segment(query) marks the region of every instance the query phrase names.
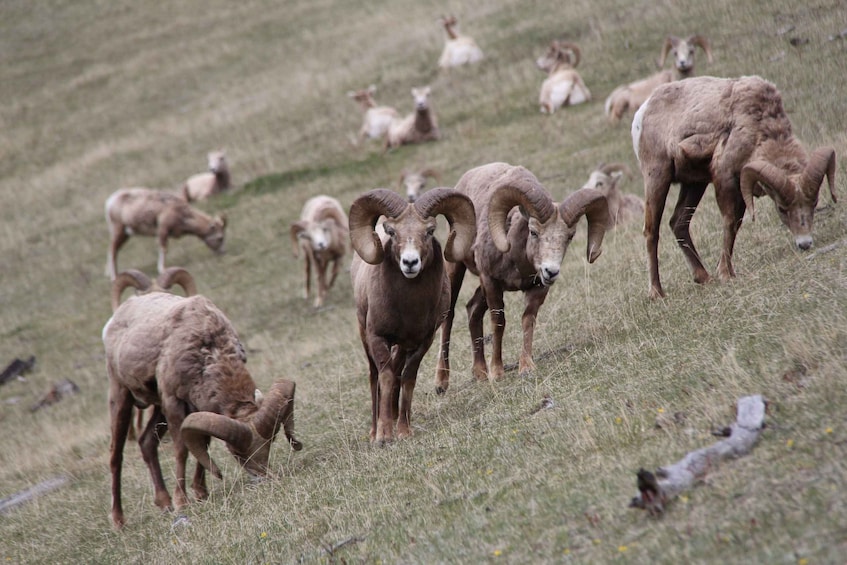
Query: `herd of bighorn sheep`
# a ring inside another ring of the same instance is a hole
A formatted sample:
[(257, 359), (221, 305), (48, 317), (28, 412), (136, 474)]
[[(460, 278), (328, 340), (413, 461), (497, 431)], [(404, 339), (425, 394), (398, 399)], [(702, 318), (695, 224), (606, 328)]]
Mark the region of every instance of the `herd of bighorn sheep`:
[[(753, 219), (754, 197), (769, 196), (800, 249), (809, 249), (815, 209), (824, 177), (835, 202), (836, 154), (830, 146), (807, 152), (795, 137), (776, 86), (757, 76), (738, 78), (693, 77), (695, 47), (701, 48), (712, 63), (711, 45), (703, 35), (683, 39), (670, 35), (661, 49), (659, 68), (671, 53), (675, 67), (618, 87), (607, 97), (603, 108), (610, 121), (618, 123), (626, 112), (633, 112), (632, 143), (644, 184), (644, 200), (621, 190), (621, 182), (633, 174), (625, 163), (599, 164), (582, 186), (557, 202), (535, 175), (525, 168), (497, 161), (467, 169), (454, 186), (425, 189), (430, 178), (441, 185), (441, 173), (431, 167), (403, 168), (398, 191), (369, 189), (354, 199), (348, 212), (337, 198), (323, 193), (308, 199), (289, 231), (294, 254), (305, 262), (305, 296), (320, 310), (336, 280), (349, 241), (354, 253), (349, 268), (359, 334), (367, 361), (372, 404), (370, 440), (377, 445), (412, 435), (411, 408), (419, 367), (441, 328), (435, 375), (435, 392), (445, 394), (450, 383), (450, 345), (456, 306), (466, 271), (478, 276), (478, 283), (466, 305), (472, 352), (471, 374), (477, 381), (504, 378), (505, 291), (525, 294), (518, 373), (534, 372), (533, 337), (537, 316), (561, 270), (561, 264), (582, 218), (586, 218), (587, 263), (595, 263), (606, 232), (642, 218), (648, 256), (650, 298), (665, 297), (657, 266), (660, 223), (671, 183), (681, 187), (669, 224), (698, 284), (711, 280), (688, 231), (691, 219), (708, 185), (712, 183), (723, 220), (723, 245), (716, 272), (721, 281), (734, 277), (733, 247), (746, 210)], [(149, 407), (149, 419), (142, 431), (139, 417), (138, 442), (154, 486), (154, 503), (163, 510), (187, 505), (185, 469), (189, 451), (198, 461), (192, 485), (196, 499), (206, 499), (205, 471), (222, 476), (208, 451), (211, 438), (220, 438), (239, 463), (252, 475), (267, 476), (270, 447), (281, 429), (295, 451), (303, 447), (293, 434), (294, 382), (281, 378), (263, 396), (246, 368), (246, 350), (228, 317), (206, 297), (199, 295), (193, 278), (183, 268), (165, 266), (168, 239), (195, 234), (215, 251), (223, 252), (226, 217), (210, 215), (191, 205), (231, 189), (230, 172), (223, 150), (208, 153), (208, 171), (189, 177), (177, 191), (124, 187), (107, 198), (105, 209), (110, 236), (107, 262), (113, 313), (103, 329), (111, 421), (112, 522), (119, 528), (126, 524), (121, 502), (121, 472), (124, 444), (132, 429), (132, 409)], [(384, 151), (404, 145), (442, 139), (427, 86), (411, 89), (415, 109), (404, 117), (390, 106), (376, 106), (374, 86), (347, 93), (362, 108), (363, 120), (355, 143), (382, 138)], [(545, 74), (538, 102), (543, 113), (591, 101), (591, 94), (576, 69), (583, 56), (578, 44), (556, 39), (535, 63)], [(133, 269), (117, 272), (117, 253), (131, 235), (156, 236), (159, 248), (156, 281)], [(482, 51), (472, 38), (458, 33), (455, 16), (439, 18), (448, 37), (437, 67), (445, 70), (483, 60)], [(174, 500), (166, 489), (157, 450), (164, 431), (170, 432), (176, 455)], [(493, 336), (490, 366), (485, 359), (484, 313), (489, 312)], [(445, 216), (450, 228), (443, 245), (436, 239), (437, 216)], [(174, 283), (183, 286), (186, 297), (168, 292)], [(121, 304), (121, 294), (130, 287), (137, 293)], [(312, 268), (317, 276), (317, 291), (312, 293)]]

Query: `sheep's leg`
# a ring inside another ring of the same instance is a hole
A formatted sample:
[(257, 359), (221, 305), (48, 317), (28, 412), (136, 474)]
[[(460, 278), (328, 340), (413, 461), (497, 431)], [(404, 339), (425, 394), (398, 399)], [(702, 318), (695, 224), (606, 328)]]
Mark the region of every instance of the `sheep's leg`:
[(315, 260), (315, 268), (318, 287), (315, 303), (315, 308), (319, 308), (323, 306), (327, 292), (326, 270), (328, 266), (325, 261), (316, 257)]
[(742, 223), (746, 207), (736, 183), (729, 189), (725, 189), (726, 184), (717, 182), (715, 188), (719, 208), (723, 217), (723, 243), (721, 255), (717, 268), (717, 273), (720, 280), (726, 281), (736, 276), (732, 263), (732, 258), (736, 237)]
[(690, 234), (690, 223), (709, 183), (684, 183), (681, 187), (677, 203), (670, 220), (670, 226), (676, 238), (677, 243), (682, 250), (693, 273), (695, 282), (699, 284), (708, 283), (710, 277), (697, 252)]
[(165, 270), (165, 260), (167, 252), (167, 233), (165, 230), (164, 232), (160, 231), (158, 236), (159, 252), (157, 265), (158, 273), (162, 274)]
[(493, 335), (491, 361), (490, 368), (490, 378), (497, 380), (502, 378), (505, 373), (502, 356), (502, 345), (506, 322), (505, 317), (503, 290), (502, 286), (496, 281), (487, 277), (481, 277), (483, 290), (490, 314)]
[(446, 317), (441, 327), (441, 335), (440, 350), (437, 364), (435, 384), (437, 394), (444, 394), (449, 386), (450, 371), (449, 356), (449, 348), (455, 312), (455, 307), (466, 269), (466, 265), (459, 263), (445, 262), (445, 268), (450, 284), (450, 306)]
[(484, 346), (483, 323), (484, 315), (488, 308), (483, 291), (481, 286), (476, 289), (474, 294), (467, 304), (467, 309), (469, 329), (471, 337), (473, 350), (473, 361), (472, 374), (478, 381), (483, 381), (488, 379), (488, 370), (485, 358)]
[(156, 428), (161, 425), (167, 426), (165, 418), (160, 408), (156, 405), (144, 430), (139, 437), (138, 441), (143, 459), (150, 473), (154, 488), (154, 502), (161, 510), (168, 510), (172, 508), (172, 501), (165, 484), (158, 456), (158, 450), (161, 436), (164, 432)]
[(109, 401), (111, 428), (110, 464), (112, 482), (112, 502), (111, 515), (114, 526), (119, 529), (125, 525), (125, 517), (122, 509), (121, 494), (121, 477), (123, 453), (132, 416), (132, 402), (129, 390), (112, 381), (110, 388)]
[(109, 251), (107, 258), (107, 274), (112, 281), (116, 278), (117, 270), (117, 255), (119, 250), (126, 242), (129, 238), (124, 229), (123, 226), (113, 226)]
[(404, 438), (412, 435), (411, 422), (411, 409), (413, 394), (416, 383), (416, 379), (420, 364), (424, 355), (429, 349), (434, 338), (434, 332), (427, 341), (408, 357), (402, 372), (402, 376), (401, 380), (402, 391), (400, 402), (399, 418), (397, 424), (397, 435), (398, 439)]
[(340, 265), (338, 258), (332, 259), (332, 267), (331, 276), (327, 288), (332, 288), (336, 280), (339, 271)]
[(304, 254), (305, 274), (305, 290), (304, 299), (308, 300), (311, 292), (311, 253), (308, 249)]
[[(205, 480), (206, 474), (206, 469), (201, 463), (197, 462), (193, 479), (192, 486), (196, 499), (201, 500), (208, 498), (208, 491)], [(211, 438), (207, 437), (205, 443), (207, 452)]]
[(652, 299), (665, 297), (660, 280), (658, 262), (658, 248), (661, 219), (669, 190), (671, 178), (669, 173), (642, 168), (642, 173), (645, 180), (645, 210), (644, 233), (648, 255), (650, 288), (648, 296)]
[(535, 371), (536, 367), (532, 358), (532, 351), (534, 330), (537, 314), (546, 299), (550, 287), (535, 287), (525, 292), (525, 308), (522, 318), (523, 344), (519, 362), (519, 375), (525, 375)]
[[(394, 399), (392, 392), (395, 387), (395, 382), (398, 378), (393, 370), (391, 347), (385, 339), (377, 336), (369, 336), (367, 342), (367, 348), (372, 358), (371, 362), (377, 372), (377, 378), (376, 431), (374, 437), (374, 442), (380, 445), (393, 440), (393, 413), (392, 404)], [(372, 389), (373, 387), (373, 375), (372, 377)]]
[(400, 375), (406, 362), (406, 352), (402, 350), (399, 346), (395, 345), (392, 349), (391, 368), (392, 373), (396, 376), (391, 391), (391, 418), (393, 425), (397, 423), (400, 413), (401, 381)]
[(189, 451), (181, 436), (180, 430), (187, 413), (187, 408), (183, 402), (174, 397), (163, 398), (161, 412), (165, 417), (171, 434), (176, 464), (175, 468), (176, 484), (174, 491), (174, 507), (177, 511), (188, 504), (188, 498), (186, 492), (186, 465)]

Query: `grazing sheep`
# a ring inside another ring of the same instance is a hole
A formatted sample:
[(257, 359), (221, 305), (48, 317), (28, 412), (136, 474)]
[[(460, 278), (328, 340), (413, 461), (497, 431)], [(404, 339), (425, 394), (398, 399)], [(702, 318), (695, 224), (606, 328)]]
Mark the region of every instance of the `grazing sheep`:
[[(532, 340), (537, 313), (560, 272), (560, 266), (581, 217), (586, 216), (588, 223), (587, 259), (592, 264), (601, 253), (601, 244), (609, 221), (606, 199), (599, 191), (590, 188), (577, 190), (558, 205), (533, 174), (523, 167), (500, 163), (492, 163), (465, 172), (455, 190), (470, 197), (476, 210), (477, 236), (472, 255), (466, 256), (464, 261), (447, 264), (446, 269), (450, 280), (451, 296), (449, 311), (441, 331), (441, 346), (436, 375), (436, 392), (443, 393), (449, 386), (449, 346), (456, 303), (466, 269), (479, 276), (480, 283), (467, 305), (468, 321), (473, 348), (473, 375), (480, 380), (501, 378), (504, 374), (502, 343), (505, 326), (505, 315), (503, 295), (505, 291), (524, 291), (526, 306), (522, 317), (523, 343), (519, 364), (519, 373), (526, 373), (536, 368), (532, 359)], [(484, 357), (483, 318), (486, 310), (490, 310), (493, 332), (493, 348), (490, 374)]]
[[(449, 188), (433, 188), (411, 204), (396, 193), (386, 189), (376, 189), (363, 194), (353, 202), (349, 213), (351, 242), (355, 251), (351, 271), (360, 337), (368, 360), (372, 405), (371, 440), (379, 445), (394, 439), (393, 426), (397, 423), (397, 438), (411, 436), (410, 417), (412, 397), (421, 360), (431, 346), (435, 332), (447, 314), (450, 298), (449, 282), (445, 274), (445, 261), (464, 261), (475, 238), (475, 221), (473, 207), (467, 197)], [(438, 214), (445, 215), (450, 225), (450, 233), (443, 250), (434, 236)], [(383, 241), (375, 229), (378, 220), (382, 221)]]
[(693, 35), (684, 40), (672, 35), (666, 38), (660, 57), (657, 63), (659, 68), (663, 67), (668, 53), (673, 52), (674, 69), (661, 71), (641, 80), (617, 87), (607, 98), (604, 105), (605, 113), (612, 122), (618, 122), (628, 110), (635, 112), (659, 85), (692, 77), (694, 69), (694, 57), (695, 47), (701, 47), (706, 54), (709, 64), (713, 62), (710, 44), (707, 38), (699, 35)]
[[(299, 220), (291, 225), (290, 232), (295, 259), (302, 249), (305, 265), (305, 298), (309, 299), (311, 283), (311, 269), (313, 263), (317, 275), (318, 289), (314, 302), (315, 309), (323, 306), (327, 292), (334, 284), (339, 268), (340, 261), (346, 251), (345, 243), (348, 238), (348, 218), (337, 199), (328, 196), (320, 195), (309, 199), (304, 206)], [(332, 262), (331, 280), (326, 281), (326, 270)]]
[(579, 47), (575, 44), (570, 42), (553, 40), (548, 48), (547, 52), (536, 60), (537, 67), (549, 75), (542, 84), (539, 98), (540, 112), (552, 114), (560, 107), (579, 104), (591, 100), (591, 94), (576, 69), (581, 59), (581, 53)]
[(114, 281), (117, 270), (117, 253), (131, 235), (157, 236), (159, 247), (157, 268), (159, 273), (164, 272), (168, 237), (179, 238), (186, 234), (199, 236), (209, 248), (219, 253), (223, 253), (226, 219), (225, 215), (211, 217), (187, 203), (181, 196), (172, 193), (144, 188), (123, 188), (113, 193), (107, 200), (105, 206), (105, 213), (111, 236), (110, 246), (108, 251), (106, 273)]
[[(244, 364), (243, 347), (232, 324), (213, 303), (201, 295), (183, 297), (164, 292), (151, 292), (130, 298), (120, 305), (103, 328), (103, 339), (110, 385), (109, 394), (111, 432), (112, 522), (117, 529), (126, 524), (121, 501), (121, 472), (124, 446), (131, 423), (132, 408), (153, 406), (153, 413), (138, 441), (145, 462), (150, 472), (155, 491), (154, 502), (160, 509), (181, 508), (188, 503), (185, 487), (185, 468), (189, 450), (198, 462), (192, 485), (196, 498), (206, 499), (205, 468), (220, 479), (221, 472), (208, 453), (210, 438), (215, 437), (223, 440), (232, 454), (252, 476), (266, 476), (270, 447), (281, 426), (293, 449), (303, 448), (293, 435), (293, 405), (295, 382), (279, 379), (263, 398)], [(158, 458), (158, 446), (164, 431), (170, 432), (176, 455), (174, 505), (165, 484)], [(121, 277), (114, 282), (113, 295), (119, 296), (132, 279)]]
[(593, 188), (599, 190), (607, 199), (610, 221), (606, 229), (610, 230), (643, 217), (644, 213), (644, 201), (636, 195), (623, 193), (619, 187), (620, 181), (624, 175), (631, 177), (632, 173), (626, 165), (618, 163), (598, 166), (591, 174), (583, 188)]
[(415, 111), (403, 118), (395, 119), (390, 125), (386, 137), (385, 150), (407, 144), (411, 144), (437, 140), (440, 138), (440, 133), (435, 115), (430, 106), (429, 97), (431, 91), (430, 86), (419, 88), (412, 88), (411, 93), (414, 99)]
[(409, 202), (413, 202), (424, 192), (428, 177), (440, 184), (440, 174), (437, 170), (429, 168), (410, 170), (405, 168), (401, 173), (399, 184), (401, 189), (404, 189)]
[(367, 89), (355, 91), (348, 91), (347, 95), (355, 101), (359, 103), (363, 113), (363, 122), (359, 132), (358, 141), (360, 142), (367, 138), (372, 139), (379, 139), (385, 136), (392, 121), (398, 118), (399, 114), (394, 108), (387, 106), (377, 106), (372, 95), (376, 92), (376, 85), (370, 85)]
[(447, 36), (443, 50), (438, 62), (438, 66), (442, 69), (450, 69), (450, 68), (478, 62), (484, 58), (483, 52), (472, 38), (466, 35), (459, 34), (457, 30), (457, 19), (453, 16), (442, 16), (438, 21), (443, 25)]
[(680, 183), (679, 197), (670, 221), (670, 226), (693, 272), (695, 283), (706, 283), (710, 278), (691, 239), (688, 225), (709, 183), (714, 185), (716, 199), (723, 218), (723, 247), (717, 269), (718, 277), (725, 281), (736, 275), (731, 260), (736, 236), (746, 208), (754, 211), (754, 197), (769, 195), (774, 202), (781, 219), (793, 235), (797, 246), (804, 250), (811, 248), (814, 213), (824, 175), (828, 178), (831, 197), (836, 200), (834, 181), (836, 158), (834, 148), (822, 147), (808, 153), (794, 136), (779, 93), (774, 85), (756, 76), (733, 79), (707, 77), (693, 78), (660, 86), (635, 115), (632, 126), (633, 144), (644, 180), (646, 206), (644, 231), (649, 259), (650, 298), (664, 297), (658, 270), (658, 245), (661, 218), (671, 183)]
[(182, 194), (187, 202), (198, 201), (220, 193), (230, 189), (231, 181), (229, 168), (224, 150), (217, 150), (207, 154), (208, 171), (191, 176), (187, 179), (182, 188)]

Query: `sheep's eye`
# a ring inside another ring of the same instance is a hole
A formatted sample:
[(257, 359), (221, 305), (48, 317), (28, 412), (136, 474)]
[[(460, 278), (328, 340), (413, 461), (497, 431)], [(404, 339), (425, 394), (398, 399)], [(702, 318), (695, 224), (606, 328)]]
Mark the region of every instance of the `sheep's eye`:
[(597, 181), (595, 185), (595, 188), (601, 188), (603, 183), (601, 181)]
[(426, 234), (428, 237), (432, 237), (434, 235), (435, 231), (435, 227), (431, 227), (427, 229)]
[(530, 236), (537, 239), (539, 236), (538, 230), (530, 229)]
[(396, 234), (394, 228), (384, 224), (385, 233), (391, 237), (394, 237)]

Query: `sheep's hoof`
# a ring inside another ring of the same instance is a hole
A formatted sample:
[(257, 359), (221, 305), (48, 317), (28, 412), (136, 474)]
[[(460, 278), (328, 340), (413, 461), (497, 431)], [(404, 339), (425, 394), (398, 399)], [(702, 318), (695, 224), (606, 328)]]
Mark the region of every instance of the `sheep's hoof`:
[(443, 385), (436, 385), (435, 391), (438, 396), (442, 395), (446, 394), (446, 393), (448, 386), (447, 384)]
[(650, 300), (654, 300), (667, 297), (666, 296), (662, 289), (658, 287), (651, 287), (648, 295)]

